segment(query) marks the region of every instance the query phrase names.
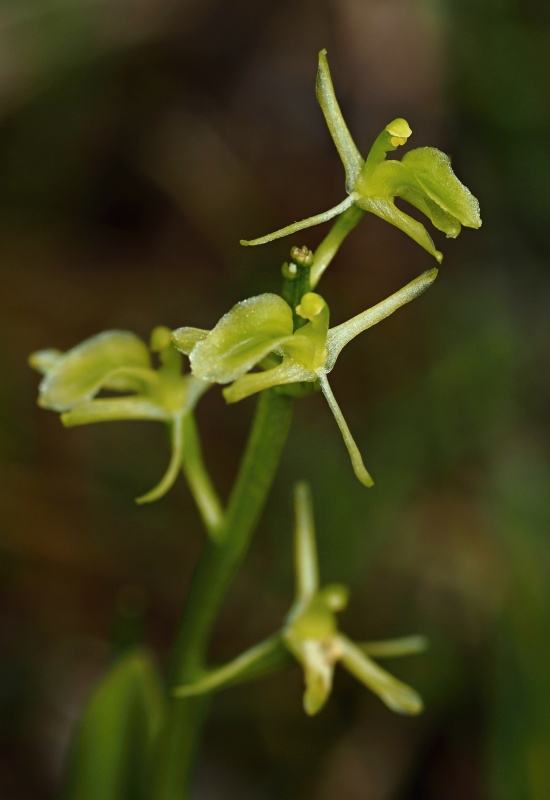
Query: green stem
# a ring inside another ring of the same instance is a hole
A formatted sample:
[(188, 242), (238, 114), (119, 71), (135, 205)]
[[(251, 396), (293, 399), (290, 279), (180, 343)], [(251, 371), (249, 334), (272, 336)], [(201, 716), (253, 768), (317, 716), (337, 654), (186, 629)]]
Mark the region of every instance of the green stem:
[(366, 212), (360, 209), (355, 205), (353, 205), (342, 213), (341, 213), (329, 232), (314, 252), (314, 257), (313, 264), (311, 268), (310, 279), (312, 289), (314, 289), (324, 272), (331, 262), (345, 238), (355, 227)]
[[(207, 542), (194, 576), (173, 652), (169, 676), (169, 688), (193, 681), (204, 668), (210, 636), (227, 590), (246, 552), (274, 479), (291, 420), (292, 399), (269, 389), (260, 396), (252, 428), (239, 472), (231, 496), (223, 525), (219, 533), (219, 540)], [(196, 750), (207, 708), (207, 698), (171, 699), (167, 723), (160, 739), (156, 755), (155, 780), (151, 797), (155, 800), (186, 800)]]

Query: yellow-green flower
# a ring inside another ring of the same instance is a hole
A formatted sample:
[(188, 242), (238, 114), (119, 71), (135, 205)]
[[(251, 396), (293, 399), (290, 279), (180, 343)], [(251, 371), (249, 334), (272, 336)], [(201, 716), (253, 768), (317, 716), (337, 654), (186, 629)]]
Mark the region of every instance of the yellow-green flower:
[[(88, 339), (64, 353), (56, 350), (42, 350), (30, 356), (30, 364), (44, 375), (39, 388), (39, 406), (59, 412), (63, 423), (67, 427), (116, 420), (151, 420), (163, 422), (169, 426), (172, 452), (168, 468), (159, 483), (151, 490), (137, 499), (138, 503), (152, 502), (163, 496), (172, 485), (183, 466), (212, 532), (219, 525), (221, 512), (207, 490), (201, 470), (199, 445), (192, 413), (197, 401), (210, 385), (190, 374), (184, 376), (181, 371), (181, 356), (172, 345), (169, 329), (158, 326), (151, 335), (151, 351), (158, 354), (159, 368), (153, 368), (151, 352), (134, 333), (116, 330), (103, 332)], [(111, 396), (97, 396), (106, 392)]]
[[(193, 328), (181, 328), (173, 332), (173, 340), (177, 348), (190, 356), (192, 374), (204, 381), (229, 385), (223, 392), (227, 402), (234, 402), (266, 389), (305, 382), (319, 384), (340, 429), (350, 456), (356, 476), (366, 486), (372, 486), (373, 482), (365, 467), (360, 453), (329, 385), (328, 376), (344, 346), (360, 333), (369, 328), (424, 292), (436, 278), (437, 270), (432, 268), (384, 301), (341, 324), (329, 329), (329, 311), (327, 303), (319, 294), (307, 292), (295, 310), (307, 323), (293, 331), (293, 309), (276, 294), (263, 294), (240, 302), (227, 313), (210, 332)], [(264, 371), (249, 372), (258, 364)]]
[(463, 226), (479, 229), (481, 222), (478, 201), (454, 174), (449, 157), (436, 148), (424, 147), (408, 151), (401, 160), (386, 160), (386, 154), (407, 143), (412, 131), (406, 120), (399, 118), (389, 123), (376, 139), (366, 159), (362, 157), (351, 136), (344, 120), (335, 95), (325, 50), (319, 54), (316, 94), (332, 137), (345, 168), (347, 197), (339, 204), (325, 212), (289, 225), (275, 232), (253, 240), (241, 240), (242, 245), (255, 245), (262, 244), (329, 220), (354, 206), (362, 212), (371, 212), (400, 229), (418, 243), (441, 263), (443, 256), (436, 248), (425, 227), (395, 205), (395, 198), (401, 198), (427, 216), (436, 228), (452, 238), (457, 236)]
[(373, 655), (383, 657), (402, 656), (420, 652), (427, 646), (423, 637), (415, 636), (366, 644), (354, 642), (339, 630), (336, 614), (347, 606), (349, 590), (341, 585), (319, 586), (318, 564), (312, 506), (307, 484), (301, 483), (296, 486), (294, 556), (296, 574), (294, 603), (280, 632), (259, 643), (225, 665), (205, 671), (195, 682), (174, 689), (175, 696), (185, 697), (217, 691), (228, 686), (278, 670), (288, 665), (288, 654), (298, 661), (304, 672), (305, 689), (303, 703), (305, 712), (309, 715), (317, 714), (324, 706), (331, 692), (335, 667), (340, 664), (372, 691), (394, 712), (415, 715), (423, 710), (422, 700), (416, 691), (393, 676), (372, 659)]

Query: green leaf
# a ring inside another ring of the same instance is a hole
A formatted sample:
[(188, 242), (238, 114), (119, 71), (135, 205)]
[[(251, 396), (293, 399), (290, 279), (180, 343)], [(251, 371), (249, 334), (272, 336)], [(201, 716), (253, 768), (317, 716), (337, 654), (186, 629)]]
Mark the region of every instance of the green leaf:
[[(131, 333), (122, 331), (106, 331), (85, 341), (70, 350), (58, 359), (51, 359), (52, 366), (41, 383), (39, 405), (57, 411), (67, 411), (80, 402), (91, 399), (105, 384), (106, 376), (119, 368), (150, 368), (150, 360), (147, 348), (141, 340)], [(44, 366), (44, 358), (39, 358), (39, 362)]]
[(164, 699), (155, 668), (146, 652), (135, 651), (118, 660), (92, 693), (80, 723), (73, 749), (68, 781), (63, 794), (63, 800), (149, 800), (146, 788), (153, 747), (165, 714)]
[(194, 346), (190, 358), (193, 373), (197, 378), (218, 383), (229, 383), (245, 373), (260, 361), (269, 353), (277, 349), (293, 332), (293, 319), (291, 307), (278, 295), (265, 293), (240, 302), (224, 315), (211, 332)]

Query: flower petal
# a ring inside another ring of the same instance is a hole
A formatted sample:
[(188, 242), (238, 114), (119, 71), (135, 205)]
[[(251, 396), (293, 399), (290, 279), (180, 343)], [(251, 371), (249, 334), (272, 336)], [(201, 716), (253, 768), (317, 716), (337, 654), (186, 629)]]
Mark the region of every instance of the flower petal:
[(333, 652), (333, 639), (321, 640), (312, 638), (301, 641), (298, 645), (291, 648), (293, 653), (303, 668), (306, 688), (304, 694), (303, 702), (305, 712), (311, 716), (317, 714), (327, 702), (332, 689), (334, 670), (334, 666), (338, 658), (339, 653)]
[(181, 352), (186, 355), (190, 354), (196, 344), (206, 338), (210, 331), (191, 327), (182, 327), (172, 331), (171, 335), (172, 341), (175, 347)]
[(397, 679), (370, 659), (361, 649), (345, 636), (340, 634), (338, 638), (341, 649), (341, 662), (354, 676), (379, 696), (382, 701), (392, 710), (399, 713), (414, 715), (420, 713), (423, 709), (423, 703), (421, 698), (415, 690)]
[(230, 386), (223, 390), (223, 395), (228, 403), (236, 402), (256, 393), (277, 386), (305, 381), (313, 382), (317, 380), (317, 374), (306, 369), (287, 357), (280, 365), (264, 372), (256, 372), (244, 375), (239, 378)]
[(382, 197), (377, 197), (363, 196), (357, 202), (358, 206), (364, 210), (369, 211), (398, 228), (409, 236), (432, 255), (433, 255), (440, 264), (443, 259), (442, 253), (436, 249), (433, 241), (423, 225), (396, 207), (392, 200)]
[(56, 349), (45, 349), (31, 354), (28, 360), (30, 366), (39, 372), (44, 375), (54, 369), (60, 362), (64, 356), (63, 352)]
[(62, 414), (61, 419), (65, 426), (69, 427), (100, 422), (126, 420), (146, 420), (167, 421), (170, 417), (161, 407), (140, 397), (134, 396), (119, 398), (103, 398), (82, 402), (69, 411)]
[(452, 215), (447, 212), (428, 196), (416, 188), (410, 186), (406, 186), (401, 189), (398, 196), (426, 215), (437, 229), (444, 232), (448, 238), (456, 238), (460, 232), (462, 227), (459, 221)]
[(121, 367), (150, 368), (149, 353), (144, 343), (132, 333), (121, 331), (107, 331), (91, 338), (71, 349), (56, 362), (52, 362), (52, 369), (47, 372), (40, 386), (39, 405), (57, 411), (67, 411), (80, 402), (91, 399), (105, 384), (105, 377), (114, 370)]
[(216, 383), (229, 383), (245, 373), (260, 361), (269, 353), (276, 349), (292, 334), (293, 326), (292, 309), (282, 298), (274, 294), (263, 294), (240, 302), (224, 315), (211, 332), (194, 346), (190, 356), (192, 371), (197, 378)]
[(450, 158), (446, 154), (435, 148), (429, 147), (422, 147), (410, 151), (404, 155), (401, 163), (409, 169), (414, 177), (414, 184), (420, 188), (436, 203), (448, 213), (455, 217), (462, 225), (478, 229), (481, 225), (479, 203), (472, 193), (463, 185), (452, 170)]

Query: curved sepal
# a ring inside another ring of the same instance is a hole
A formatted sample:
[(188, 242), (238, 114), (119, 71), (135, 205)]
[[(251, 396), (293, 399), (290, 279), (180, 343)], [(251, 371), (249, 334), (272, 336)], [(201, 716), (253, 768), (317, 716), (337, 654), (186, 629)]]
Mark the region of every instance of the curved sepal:
[(169, 463), (165, 473), (157, 485), (152, 489), (143, 495), (136, 498), (136, 503), (140, 505), (156, 501), (165, 495), (176, 481), (182, 464), (182, 457), (184, 449), (184, 436), (183, 415), (174, 418), (171, 424), (171, 455)]

